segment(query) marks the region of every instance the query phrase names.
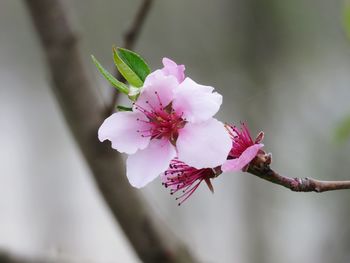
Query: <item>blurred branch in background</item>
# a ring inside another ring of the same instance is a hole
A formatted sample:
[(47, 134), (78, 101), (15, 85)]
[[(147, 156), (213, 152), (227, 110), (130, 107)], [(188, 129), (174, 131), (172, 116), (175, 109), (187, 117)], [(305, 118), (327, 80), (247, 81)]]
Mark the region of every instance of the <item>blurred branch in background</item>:
[(100, 191), (116, 219), (141, 260), (146, 263), (167, 262), (171, 263), (184, 262), (188, 263), (196, 262), (182, 242), (175, 237), (148, 209), (146, 205), (136, 191), (128, 184), (124, 171), (122, 159), (109, 145), (100, 143), (97, 138), (97, 131), (105, 116), (105, 107), (95, 94), (96, 90), (91, 84), (88, 73), (85, 68), (81, 58), (77, 37), (68, 20), (61, 0), (25, 0), (40, 38), (47, 60), (53, 83), (52, 87), (65, 117), (78, 145), (90, 168)]
[[(123, 47), (127, 49), (133, 49), (135, 45), (137, 39), (139, 35), (146, 18), (149, 11), (153, 2), (153, 0), (143, 0), (142, 4), (140, 6), (138, 11), (135, 16), (135, 18), (132, 23), (129, 29), (125, 32), (124, 39)], [(107, 117), (115, 111), (115, 106), (118, 98), (119, 92), (113, 89), (113, 93), (111, 103), (108, 109), (107, 110)], [(121, 74), (117, 70), (116, 75), (116, 76), (119, 81), (123, 81), (124, 79)]]
[(29, 256), (20, 255), (13, 252), (9, 252), (4, 249), (0, 249), (0, 262), (3, 263), (68, 263), (79, 262), (83, 262), (87, 263), (92, 261), (80, 258), (73, 258), (68, 256), (60, 255), (49, 255), (33, 257)]
[[(0, 262), (3, 263), (43, 263), (45, 262), (37, 259), (31, 259), (16, 255), (8, 253), (3, 250), (0, 250)], [(47, 262), (54, 262), (52, 261), (44, 261)]]

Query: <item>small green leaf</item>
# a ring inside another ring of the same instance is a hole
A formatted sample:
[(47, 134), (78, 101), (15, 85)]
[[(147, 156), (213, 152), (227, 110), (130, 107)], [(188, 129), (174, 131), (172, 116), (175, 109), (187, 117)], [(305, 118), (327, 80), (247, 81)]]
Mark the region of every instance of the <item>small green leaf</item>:
[(117, 48), (117, 52), (119, 56), (136, 74), (140, 79), (144, 82), (146, 78), (150, 73), (151, 70), (143, 58), (138, 54), (132, 51), (122, 48)]
[(92, 54), (91, 57), (95, 65), (100, 72), (105, 78), (105, 79), (109, 81), (111, 85), (121, 92), (128, 95), (129, 91), (129, 90), (128, 86), (123, 83), (119, 81), (110, 73), (105, 69), (102, 66)]
[(143, 83), (145, 79), (150, 73), (150, 69), (142, 57), (134, 52), (123, 48), (117, 48), (113, 47), (113, 55), (114, 61), (119, 71), (128, 82), (133, 86), (138, 87), (136, 88), (142, 87)]
[(343, 142), (349, 139), (350, 139), (350, 115), (348, 116), (342, 120), (336, 129), (335, 134), (335, 139), (339, 142)]
[(350, 0), (349, 0), (345, 1), (345, 3), (343, 13), (343, 22), (346, 33), (348, 38), (350, 39)]
[(132, 109), (133, 108), (129, 107), (118, 105), (117, 108), (117, 110), (122, 111), (132, 111)]

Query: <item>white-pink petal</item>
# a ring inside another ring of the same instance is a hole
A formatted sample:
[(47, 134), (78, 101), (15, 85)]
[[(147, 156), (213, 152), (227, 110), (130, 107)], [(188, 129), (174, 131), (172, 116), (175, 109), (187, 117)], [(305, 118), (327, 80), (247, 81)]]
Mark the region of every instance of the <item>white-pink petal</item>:
[(146, 77), (145, 83), (139, 96), (134, 107), (135, 110), (138, 107), (150, 111), (162, 109), (162, 108), (167, 106), (174, 98), (174, 91), (178, 88), (178, 84), (177, 79), (173, 76), (167, 76), (159, 70)]
[(145, 116), (143, 114), (136, 112), (119, 112), (111, 115), (103, 122), (98, 131), (98, 137), (101, 142), (106, 140), (110, 140), (113, 148), (123, 153), (132, 154), (136, 152), (137, 150), (146, 148), (149, 143), (150, 139), (149, 137), (142, 137), (138, 130), (140, 131), (149, 129), (149, 124), (142, 121), (145, 120)]
[(254, 144), (246, 149), (239, 157), (239, 158), (227, 160), (222, 166), (221, 168), (223, 172), (230, 172), (239, 171), (241, 170), (253, 160), (258, 153), (260, 149), (265, 145), (261, 144)]
[(129, 156), (127, 160), (127, 176), (131, 185), (137, 188), (143, 187), (152, 181), (169, 167), (170, 162), (176, 155), (176, 151), (174, 147), (168, 140), (160, 139), (153, 139), (149, 144), (147, 148), (139, 151), (134, 154)]
[(173, 103), (173, 107), (177, 113), (183, 113), (184, 118), (190, 122), (198, 122), (205, 121), (209, 119), (215, 115), (218, 111), (222, 103), (222, 96), (216, 92), (213, 92), (214, 88), (213, 87), (201, 85), (195, 82), (191, 79), (187, 77), (179, 86), (175, 93), (175, 97)]
[(165, 75), (170, 75), (175, 76), (179, 83), (181, 83), (185, 78), (185, 73), (184, 75), (185, 67), (184, 65), (177, 65), (175, 62), (168, 58), (164, 57), (162, 61), (162, 62), (164, 66), (162, 70), (163, 71)]
[(203, 168), (213, 168), (223, 164), (226, 160), (232, 145), (232, 141), (223, 124), (215, 119), (213, 118), (205, 122), (199, 123), (187, 123), (179, 132), (179, 136), (176, 143), (179, 159), (188, 165), (198, 169)]

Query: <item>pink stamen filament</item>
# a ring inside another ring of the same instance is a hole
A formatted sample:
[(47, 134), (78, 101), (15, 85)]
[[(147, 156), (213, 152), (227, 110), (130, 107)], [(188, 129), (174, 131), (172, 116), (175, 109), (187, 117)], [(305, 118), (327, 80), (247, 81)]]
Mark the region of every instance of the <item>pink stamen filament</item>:
[(213, 169), (208, 168), (202, 169), (196, 169), (185, 164), (176, 159), (172, 161), (169, 169), (165, 172), (166, 182), (162, 184), (166, 187), (171, 187), (170, 194), (174, 194), (180, 191), (183, 193), (179, 196), (175, 199), (181, 201), (177, 204), (180, 205), (188, 199), (195, 191), (199, 186), (203, 180), (214, 177), (215, 173)]
[(255, 144), (250, 135), (249, 131), (247, 127), (244, 123), (242, 123), (241, 130), (234, 126), (228, 125), (226, 124), (225, 126), (229, 133), (233, 142), (233, 146), (230, 152), (230, 157), (234, 158), (238, 158), (244, 151), (246, 149), (251, 146)]
[(202, 178), (200, 181), (187, 192), (183, 192), (185, 193), (179, 197), (176, 198), (176, 200), (181, 200), (179, 199), (183, 198), (178, 204), (179, 206), (187, 200), (195, 191), (199, 186), (200, 184), (203, 180)]

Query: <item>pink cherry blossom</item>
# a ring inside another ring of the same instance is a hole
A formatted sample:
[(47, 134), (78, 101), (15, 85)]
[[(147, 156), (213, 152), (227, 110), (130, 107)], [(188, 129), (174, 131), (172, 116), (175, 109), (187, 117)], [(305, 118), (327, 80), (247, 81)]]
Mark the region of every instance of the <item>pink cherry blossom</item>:
[(219, 109), (222, 102), (222, 96), (216, 92), (213, 92), (214, 88), (198, 84), (189, 78), (184, 76), (184, 65), (179, 66), (169, 59), (163, 58), (164, 69), (153, 71), (146, 79), (137, 100), (134, 104), (132, 112), (117, 112), (107, 118), (101, 126), (98, 133), (100, 141), (110, 140), (113, 148), (121, 152), (129, 154), (127, 162), (127, 176), (132, 186), (140, 188), (150, 182), (167, 169), (172, 159), (177, 156), (180, 160), (197, 169), (216, 167), (224, 163), (231, 148), (232, 143), (230, 137), (222, 123), (213, 118)]
[(163, 65), (162, 69), (155, 70), (152, 74), (148, 75), (146, 80), (145, 81), (144, 85), (145, 87), (148, 83), (152, 83), (154, 79), (153, 78), (159, 74), (161, 74), (167, 76), (172, 76), (176, 79), (178, 84), (179, 84), (184, 81), (185, 77), (185, 66), (183, 65), (177, 65), (175, 62), (168, 58), (164, 57), (162, 60)]
[(162, 183), (166, 188), (170, 188), (170, 194), (174, 194), (178, 192), (182, 193), (175, 199), (179, 201), (178, 205), (180, 205), (188, 199), (198, 188), (202, 181), (206, 182), (209, 189), (213, 192), (213, 187), (210, 180), (217, 176), (217, 175), (222, 172), (217, 169), (207, 168), (198, 169), (191, 167), (177, 159), (173, 159), (170, 164), (168, 169), (161, 175)]
[(185, 78), (184, 70), (185, 72), (185, 66), (183, 65), (178, 65), (173, 61), (171, 59), (164, 57), (166, 58), (163, 58), (162, 62), (164, 66), (162, 70), (165, 75), (174, 75), (180, 84)]
[(243, 123), (240, 130), (234, 126), (226, 125), (228, 131), (232, 140), (232, 147), (228, 157), (228, 160), (222, 165), (221, 170), (224, 172), (246, 170), (249, 164), (256, 156), (264, 145), (260, 143), (263, 140), (264, 134), (263, 132), (260, 132), (254, 142), (252, 139), (250, 133), (246, 125)]

